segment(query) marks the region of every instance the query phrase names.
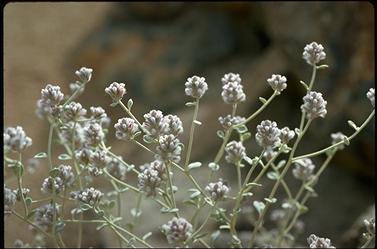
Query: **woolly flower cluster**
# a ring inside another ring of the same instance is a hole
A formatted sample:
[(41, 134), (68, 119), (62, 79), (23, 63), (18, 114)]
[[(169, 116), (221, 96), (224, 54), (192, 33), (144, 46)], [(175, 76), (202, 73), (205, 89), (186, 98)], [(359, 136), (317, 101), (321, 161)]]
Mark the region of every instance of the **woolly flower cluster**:
[(294, 177), (298, 179), (303, 181), (307, 181), (313, 174), (313, 172), (315, 168), (315, 166), (311, 159), (307, 158), (303, 158), (305, 159), (297, 160), (295, 163), (295, 168), (292, 170)]
[(59, 210), (57, 205), (50, 204), (46, 204), (42, 206), (38, 208), (37, 207), (34, 217), (34, 224), (35, 224), (42, 229), (46, 231), (48, 231), (52, 229), (54, 215), (58, 216), (59, 214)]
[(182, 218), (178, 218), (174, 217), (173, 219), (168, 222), (168, 224), (163, 224), (162, 229), (165, 234), (169, 244), (177, 244), (182, 243), (188, 239), (191, 235), (193, 231), (193, 227), (192, 226), (186, 219)]
[(219, 117), (218, 119), (220, 124), (221, 124), (224, 129), (224, 130), (228, 130), (231, 127), (239, 124), (245, 121), (245, 119), (244, 117), (228, 115), (224, 117)]
[(54, 193), (59, 193), (72, 186), (75, 180), (75, 177), (71, 166), (65, 165), (61, 165), (55, 169), (57, 172), (55, 177), (50, 176), (50, 177), (44, 179), (41, 190), (44, 193), (53, 193), (54, 190), (56, 192)]
[(116, 132), (115, 134), (117, 139), (122, 140), (128, 140), (134, 137), (135, 135), (139, 130), (137, 123), (134, 120), (130, 118), (122, 118), (118, 120), (118, 121), (114, 126)]
[(257, 127), (257, 132), (255, 136), (256, 140), (259, 145), (260, 146), (264, 148), (273, 148), (279, 145), (281, 141), (280, 137), (281, 133), (280, 129), (277, 127), (277, 123), (273, 121), (267, 120), (263, 120)]
[(164, 134), (167, 129), (168, 124), (165, 122), (163, 113), (159, 110), (151, 110), (150, 112), (144, 115), (145, 122), (143, 124), (143, 128), (147, 130), (149, 132), (149, 136), (155, 139), (158, 139), (160, 135)]
[(288, 128), (290, 127), (285, 127), (281, 129), (280, 130), (280, 135), (279, 137), (281, 141), (281, 143), (286, 144), (291, 140), (294, 138), (295, 134), (296, 133)]
[(4, 210), (6, 211), (10, 211), (14, 206), (16, 202), (16, 194), (11, 189), (7, 188), (5, 184), (4, 185)]
[(228, 163), (236, 164), (240, 163), (242, 159), (246, 156), (246, 150), (242, 143), (243, 142), (231, 141), (226, 145), (225, 150), (226, 154), (225, 158)]
[(120, 101), (127, 92), (124, 83), (112, 82), (106, 89), (105, 87), (105, 92), (112, 98), (114, 102), (116, 102)]
[(277, 74), (272, 74), (272, 76), (271, 77), (267, 79), (268, 84), (270, 85), (273, 90), (277, 92), (277, 94), (280, 94), (285, 88), (286, 90), (287, 84), (287, 78), (284, 76)]
[(223, 84), (222, 88), (222, 92), (221, 95), (223, 99), (226, 104), (236, 104), (242, 102), (246, 100), (246, 96), (243, 90), (243, 86), (241, 83), (241, 79), (239, 75), (240, 74), (227, 73), (229, 74), (225, 74), (221, 80), (222, 84)]
[(310, 248), (335, 248), (335, 247), (331, 245), (331, 240), (327, 238), (322, 238), (317, 236), (313, 234), (312, 234), (308, 237), (307, 241)]
[(220, 178), (218, 182), (210, 183), (207, 185), (205, 189), (209, 194), (214, 201), (219, 201), (224, 199), (230, 190), (230, 189)]
[(324, 118), (327, 113), (326, 107), (327, 103), (323, 98), (321, 93), (313, 91), (309, 91), (303, 98), (303, 105), (301, 105), (301, 110), (307, 114), (307, 118), (309, 119), (313, 119), (319, 117), (320, 117)]
[(88, 188), (86, 188), (83, 190), (75, 192), (71, 192), (71, 198), (76, 199), (86, 204), (88, 204), (92, 206), (94, 206), (99, 203), (103, 195), (104, 194), (100, 191), (92, 187)]
[(128, 172), (128, 168), (120, 161), (123, 159), (114, 157), (112, 158), (108, 158), (106, 162), (106, 168), (109, 173), (113, 176), (119, 179), (124, 181), (126, 178), (126, 173)]
[(268, 120), (263, 120), (257, 127), (257, 131), (255, 137), (258, 145), (265, 149), (264, 157), (269, 161), (271, 159), (277, 154), (277, 151), (274, 151), (274, 149), (282, 144), (288, 144), (290, 140), (294, 139), (295, 132), (289, 129), (289, 127), (285, 127), (281, 129), (279, 129), (276, 122)]
[[(331, 134), (332, 144), (336, 144), (340, 142), (343, 142), (347, 137), (347, 136), (340, 132), (336, 132), (338, 133), (333, 133)], [(338, 146), (336, 147), (340, 150), (344, 149), (344, 143)]]
[(63, 114), (66, 121), (78, 121), (78, 120), (86, 115), (87, 111), (85, 108), (83, 108), (81, 104), (72, 101), (71, 103), (67, 104), (64, 108), (64, 112)]
[(5, 150), (10, 150), (18, 152), (20, 152), (24, 150), (32, 145), (32, 140), (31, 138), (27, 136), (22, 127), (18, 126), (16, 127), (10, 127), (6, 128), (3, 134), (3, 138), (4, 146)]
[[(176, 137), (183, 132), (183, 127), (182, 122), (178, 116), (169, 114), (169, 115), (164, 116), (160, 110), (152, 110), (143, 116), (145, 120), (142, 125), (143, 129), (147, 132), (149, 137), (153, 139), (158, 140), (160, 136), (165, 135), (172, 135)], [(115, 134), (118, 139), (123, 140), (128, 140), (132, 139), (136, 136), (139, 131), (138, 125), (134, 119), (128, 118), (120, 118), (114, 126), (116, 132)]]
[(311, 43), (306, 45), (304, 49), (303, 55), (302, 55), (304, 60), (305, 59), (307, 63), (314, 66), (315, 65), (326, 58), (326, 53), (324, 52), (324, 48), (322, 45), (315, 42), (313, 42)]
[(82, 83), (86, 83), (90, 81), (92, 76), (93, 69), (84, 67), (83, 67), (78, 70), (76, 70), (75, 75), (80, 79)]
[(45, 116), (51, 116), (56, 117), (60, 115), (61, 110), (61, 106), (59, 106), (59, 105), (64, 98), (64, 94), (61, 91), (60, 87), (56, 85), (56, 86), (49, 84), (47, 84), (45, 88), (41, 90), (41, 97), (37, 102), (37, 104), (36, 113), (38, 117), (42, 118)]
[(163, 161), (168, 161), (179, 162), (181, 158), (180, 155), (182, 150), (182, 146), (180, 142), (174, 135), (170, 134), (171, 135), (165, 135), (161, 136), (159, 140), (159, 144), (156, 148), (157, 152), (156, 158)]
[(146, 193), (147, 197), (151, 196), (155, 197), (157, 193), (156, 188), (160, 186), (167, 178), (167, 176), (164, 169), (165, 169), (163, 163), (158, 160), (152, 161), (154, 162), (144, 164), (140, 166), (141, 171), (138, 176), (138, 183), (139, 189), (145, 193)]
[(185, 94), (196, 99), (200, 99), (208, 89), (208, 86), (206, 82), (204, 77), (194, 76), (188, 78), (185, 84)]

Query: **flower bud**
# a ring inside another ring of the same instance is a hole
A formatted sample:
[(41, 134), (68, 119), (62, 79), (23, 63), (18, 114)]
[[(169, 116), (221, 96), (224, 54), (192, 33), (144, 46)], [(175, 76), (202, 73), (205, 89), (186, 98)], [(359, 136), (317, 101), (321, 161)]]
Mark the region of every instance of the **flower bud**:
[(327, 113), (326, 107), (327, 103), (323, 98), (321, 93), (313, 91), (309, 91), (303, 98), (303, 102), (304, 102), (301, 106), (301, 110), (306, 112), (308, 120), (309, 119), (313, 119), (319, 117), (320, 117), (324, 118)]
[(174, 218), (167, 223), (169, 224), (165, 224), (161, 227), (166, 236), (169, 244), (177, 244), (185, 242), (191, 235), (193, 231), (192, 226), (186, 219), (173, 217)]
[(121, 100), (126, 93), (127, 92), (124, 83), (113, 82), (112, 84), (105, 89), (105, 92), (110, 95), (114, 102), (117, 102)]
[(268, 83), (275, 92), (276, 90), (279, 95), (285, 88), (286, 90), (287, 84), (286, 85), (287, 80), (286, 77), (278, 74), (271, 74), (273, 75), (269, 78), (267, 80)]
[(194, 76), (189, 78), (188, 78), (186, 83), (185, 84), (185, 94), (188, 96), (190, 96), (197, 99), (200, 99), (208, 89), (208, 86), (206, 82), (204, 77)]
[(314, 66), (315, 65), (326, 58), (326, 53), (324, 52), (324, 48), (322, 45), (315, 42), (313, 42), (311, 43), (306, 45), (304, 49), (303, 55), (303, 59), (305, 59), (307, 63)]
[(92, 76), (93, 69), (84, 67), (80, 68), (82, 69), (76, 70), (75, 75), (83, 82), (81, 83), (86, 83), (90, 81)]

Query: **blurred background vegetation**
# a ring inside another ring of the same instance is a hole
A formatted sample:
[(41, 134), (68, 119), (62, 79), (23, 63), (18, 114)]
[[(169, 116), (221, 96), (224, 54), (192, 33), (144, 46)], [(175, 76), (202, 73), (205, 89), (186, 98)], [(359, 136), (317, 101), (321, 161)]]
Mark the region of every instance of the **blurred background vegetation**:
[[(65, 93), (69, 92), (69, 83), (75, 82), (74, 71), (83, 66), (94, 68), (93, 80), (78, 100), (86, 107), (101, 105), (115, 124), (118, 118), (125, 116), (121, 108), (110, 108), (111, 99), (104, 94), (104, 88), (114, 81), (127, 83), (128, 96), (134, 100), (134, 112), (139, 119), (152, 108), (179, 115), (187, 132), (192, 114), (190, 109), (185, 107), (184, 84), (187, 78), (195, 74), (206, 77), (209, 90), (202, 102), (199, 118), (204, 124), (196, 130), (192, 160), (212, 161), (220, 142), (215, 131), (220, 128), (216, 117), (229, 113), (231, 107), (222, 103), (220, 78), (227, 72), (240, 73), (248, 100), (239, 107), (239, 114), (245, 116), (257, 109), (259, 96), (267, 97), (272, 93), (265, 80), (274, 72), (288, 76), (288, 88), (255, 120), (249, 124), (249, 130), (254, 134), (256, 125), (263, 119), (274, 119), (280, 127), (287, 125), (292, 128), (299, 124), (300, 106), (304, 90), (298, 80), (309, 81), (311, 69), (300, 56), (306, 43), (316, 41), (324, 45), (330, 69), (320, 71), (314, 89), (323, 93), (328, 103), (328, 113), (325, 119), (316, 120), (304, 140), (298, 155), (324, 147), (331, 142), (330, 133), (340, 131), (346, 134), (353, 132), (346, 122), (352, 118), (358, 125), (369, 114), (371, 107), (365, 96), (367, 90), (375, 85), (374, 56), (374, 8), (369, 2), (316, 2), (298, 3), (292, 2), (172, 3), (8, 3), (4, 9), (4, 127), (21, 125), (33, 140), (33, 146), (25, 152), (25, 160), (46, 149), (48, 125), (34, 115), (35, 105), (41, 90), (47, 83), (59, 84)], [(356, 246), (359, 234), (356, 220), (374, 204), (375, 156), (374, 120), (348, 147), (337, 154), (318, 186), (319, 197), (309, 201), (310, 211), (303, 216), (305, 230), (300, 239), (302, 244), (310, 233), (331, 238), (336, 246)], [(164, 245), (163, 237), (157, 227), (171, 218), (160, 214), (157, 207), (146, 201), (141, 206), (145, 209), (137, 232), (153, 231), (152, 244)], [(115, 140), (114, 131), (111, 127), (107, 142), (115, 151), (134, 164), (139, 165), (153, 159), (150, 155), (140, 151), (133, 145)], [(5, 246), (11, 245), (16, 238), (31, 240), (27, 227), (14, 218), (5, 220)], [(93, 236), (95, 228), (85, 225), (84, 246), (114, 246), (113, 235), (102, 231), (99, 236)], [(40, 188), (42, 179), (47, 176), (47, 165), (42, 163), (36, 174), (26, 177), (25, 182), (34, 197), (41, 197)], [(222, 161), (222, 176), (232, 184), (235, 178), (235, 169)], [(68, 225), (64, 237), (68, 245), (75, 243), (76, 226)], [(252, 138), (246, 145), (251, 158), (260, 152)], [(133, 196), (126, 196), (124, 213), (127, 218), (134, 203)], [(240, 221), (239, 230), (251, 229), (246, 218)], [(182, 178), (182, 199), (188, 185)], [(318, 166), (323, 161), (322, 157), (314, 159)], [(198, 171), (198, 179), (207, 168)], [(252, 201), (247, 201), (244, 206), (251, 206)], [(292, 180), (291, 186), (298, 183)]]

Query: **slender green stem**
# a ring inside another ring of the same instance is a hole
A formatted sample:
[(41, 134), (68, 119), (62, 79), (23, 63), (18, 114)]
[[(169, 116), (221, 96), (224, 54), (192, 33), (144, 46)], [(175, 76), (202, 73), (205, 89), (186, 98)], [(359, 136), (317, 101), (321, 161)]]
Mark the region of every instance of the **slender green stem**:
[(54, 240), (57, 246), (58, 247), (59, 247), (56, 235), (56, 224), (57, 218), (56, 205), (57, 207), (56, 200), (56, 193), (55, 184), (52, 184), (52, 204), (54, 208), (53, 217), (52, 229), (52, 233), (54, 236)]
[[(17, 174), (18, 185), (20, 196), (21, 194), (21, 199), (23, 204), (25, 216), (26, 218), (28, 215), (28, 208), (26, 204), (25, 198), (23, 193), (22, 182), (22, 176), (19, 175), (21, 174)], [(22, 156), (20, 152), (19, 155), (19, 161), (22, 165)]]
[[(57, 212), (55, 212), (56, 206), (56, 193), (55, 184), (52, 184), (52, 204), (54, 208), (53, 217), (52, 229), (52, 233), (54, 237), (54, 241), (57, 247), (59, 247), (58, 240), (56, 234), (56, 226), (57, 216)], [(47, 149), (49, 166), (50, 170), (54, 168), (52, 164), (52, 146), (53, 132), (55, 124), (55, 123), (49, 120), (50, 124), (50, 126)]]
[[(263, 150), (259, 156), (256, 162), (256, 163), (253, 164), (250, 169), (246, 177), (243, 185), (246, 186), (246, 185), (249, 181), (250, 179), (252, 174), (257, 166), (259, 162), (263, 156), (263, 155), (265, 152), (265, 150)], [(259, 175), (257, 176), (256, 180), (259, 180), (258, 176), (261, 177), (263, 174), (267, 169), (269, 164), (267, 164), (262, 170)], [(276, 156), (277, 157), (278, 153)]]
[(199, 107), (199, 97), (195, 102), (195, 107), (194, 112), (193, 119), (191, 123), (190, 133), (189, 136), (189, 140), (186, 155), (184, 167), (185, 170), (187, 170), (187, 167), (190, 161), (190, 159), (192, 148), (194, 135), (195, 127), (195, 122), (197, 119)]
[[(170, 192), (170, 199), (172, 202), (174, 210), (175, 209), (177, 208), (175, 198), (173, 187), (172, 181), (170, 173), (170, 162), (165, 162), (165, 168), (168, 179), (168, 181)], [(175, 214), (179, 219), (179, 214), (177, 210), (175, 213)]]
[(62, 238), (61, 233), (58, 233), (58, 240), (62, 247), (65, 248), (66, 248), (66, 246)]
[(50, 170), (52, 169), (52, 142), (54, 126), (56, 126), (52, 123), (51, 122), (49, 130), (48, 143), (47, 153), (48, 155), (48, 159)]
[[(80, 170), (75, 157), (73, 154), (75, 150), (75, 131), (76, 123), (75, 121), (72, 131), (72, 135), (71, 148), (68, 150), (71, 151), (72, 157), (73, 162), (76, 174), (79, 183), (79, 187), (81, 191), (83, 188), (82, 180), (80, 176), (81, 174)], [(82, 242), (82, 236), (83, 230), (82, 223), (79, 223), (78, 226), (77, 246), (77, 248), (81, 248)], [(83, 220), (83, 213), (81, 212), (78, 219)]]
[(195, 210), (195, 211), (190, 221), (190, 222), (194, 227), (195, 223), (195, 220), (198, 215), (200, 212), (202, 208), (203, 207), (199, 204)]
[[(110, 155), (111, 156), (116, 159), (128, 168), (131, 168), (131, 165), (130, 165), (126, 162), (120, 157), (115, 154), (108, 149), (103, 141), (102, 140), (101, 145), (102, 149), (104, 149), (106, 153)], [(140, 172), (136, 169), (133, 167), (132, 170), (134, 173), (139, 174)]]
[(311, 91), (314, 83), (315, 81), (317, 69), (317, 67), (315, 64), (312, 68), (312, 73), (310, 82), (309, 86), (308, 91)]
[(46, 197), (48, 198), (45, 198), (37, 200), (33, 200), (32, 203), (36, 203), (45, 201), (50, 200), (52, 199), (50, 197)]
[[(203, 196), (209, 198), (200, 186), (192, 176), (189, 171), (187, 171), (185, 170), (176, 163), (174, 162), (169, 162), (176, 167), (188, 177), (189, 179), (194, 185), (201, 193)], [(156, 154), (156, 153), (149, 149), (139, 142), (135, 140), (133, 140), (137, 145), (146, 150), (150, 152), (151, 153)], [(213, 204), (212, 205), (213, 207)]]
[(222, 144), (217, 153), (215, 157), (214, 162), (215, 163), (217, 164), (220, 160), (223, 154), (228, 141), (229, 141), (229, 139), (231, 135), (232, 131), (232, 127), (230, 127), (226, 132), (224, 137), (223, 140)]
[[(174, 162), (169, 162), (173, 165), (186, 175), (189, 179), (194, 185), (201, 193), (202, 195), (208, 199), (207, 203), (209, 203), (212, 207), (213, 205), (214, 204), (210, 202), (210, 199), (200, 186), (192, 176), (189, 171), (184, 170), (180, 165)], [(147, 151), (149, 151), (150, 153), (157, 154), (139, 142), (135, 140), (131, 140), (133, 141), (139, 146)]]
[(101, 220), (64, 220), (65, 223), (104, 223), (107, 221)]
[(62, 201), (62, 209), (61, 214), (62, 212), (62, 217), (64, 217), (65, 202), (66, 198), (66, 189), (64, 189)]
[[(287, 184), (283, 178), (281, 183), (287, 194), (289, 199), (292, 199), (292, 194)], [(273, 162), (271, 165), (275, 172), (279, 174), (280, 173), (279, 171), (274, 164)]]
[[(135, 211), (136, 209), (136, 214), (138, 214), (140, 212), (140, 208), (142, 200), (143, 195), (141, 194), (143, 193), (139, 193), (138, 197), (137, 198), (136, 206)], [(135, 215), (133, 218), (133, 224), (135, 225), (137, 222), (139, 216), (137, 215)]]
[(213, 206), (210, 211), (209, 210), (208, 214), (204, 220), (201, 225), (192, 235), (185, 243), (185, 245), (189, 245), (187, 244), (191, 243), (192, 239), (194, 239), (196, 235), (200, 233), (200, 232), (204, 227), (208, 221), (211, 215), (213, 208)]
[[(344, 139), (343, 141), (336, 143), (328, 147), (318, 151), (311, 153), (299, 156), (293, 158), (293, 161), (296, 161), (305, 158), (313, 157), (327, 152), (328, 151), (338, 146), (346, 143), (346, 141)], [(360, 127), (351, 135), (347, 137), (348, 139), (348, 141), (350, 141), (361, 132), (364, 128), (370, 121), (374, 116), (375, 112), (374, 108), (373, 110), (368, 117)]]
[(122, 108), (123, 109), (124, 109), (129, 116), (136, 122), (142, 131), (146, 134), (148, 134), (148, 130), (147, 132), (145, 129), (132, 113), (123, 103), (121, 100), (118, 102)]
[(152, 248), (152, 246), (150, 245), (142, 239), (137, 236), (131, 232), (126, 229), (119, 226), (115, 224), (107, 218), (108, 217), (103, 216), (103, 219), (111, 226), (118, 229), (119, 230), (126, 233), (127, 234), (132, 237), (137, 241), (143, 245), (149, 248)]
[(241, 170), (240, 163), (237, 163), (236, 166), (237, 171), (238, 187), (239, 191), (240, 191), (242, 187), (242, 183)]
[(67, 99), (63, 105), (63, 108), (75, 98), (76, 98), (76, 97), (84, 86), (85, 86), (87, 82), (82, 82), (82, 83), (78, 89)]
[(199, 242), (206, 248), (211, 248), (210, 245), (209, 245), (201, 238), (200, 237)]
[(211, 209), (208, 214), (200, 227), (194, 232), (193, 236), (197, 235), (204, 227), (209, 219), (211, 215), (211, 211), (212, 213)]
[(275, 90), (274, 92), (264, 104), (255, 112), (246, 119), (246, 120), (239, 124), (234, 126), (233, 128), (240, 127), (238, 126), (245, 125), (255, 118), (255, 117), (265, 109), (278, 94)]
[[(251, 167), (242, 186), (241, 187), (239, 192), (236, 198), (236, 202), (231, 215), (230, 228), (230, 232), (233, 237), (237, 237), (236, 226), (237, 219), (239, 211), (239, 207), (243, 198), (243, 195), (244, 189), (246, 186), (255, 168), (258, 164), (262, 157), (264, 153), (264, 150), (263, 150), (258, 158)], [(238, 246), (242, 246), (241, 244)]]
[[(288, 161), (285, 166), (283, 170), (275, 184), (268, 198), (270, 199), (274, 198), (275, 195), (278, 188), (281, 183), (282, 179), (284, 178), (290, 167), (292, 163), (292, 159), (297, 147), (303, 136), (306, 132), (311, 123), (311, 119), (310, 118), (298, 136), (292, 149), (290, 153)], [(254, 243), (256, 235), (261, 226), (264, 219), (264, 217), (268, 210), (271, 204), (270, 202), (267, 202), (264, 208), (257, 221), (251, 236), (251, 239), (249, 243), (249, 247), (252, 247)]]
[(107, 222), (109, 223), (109, 227), (115, 232), (119, 239), (121, 243), (120, 247), (122, 248), (122, 243), (123, 241), (127, 243), (128, 244), (129, 244), (129, 240), (124, 237), (116, 228), (111, 225), (111, 223)]
[[(114, 180), (111, 179), (110, 181), (114, 188), (114, 189), (117, 193), (117, 216), (120, 217), (121, 217), (121, 194), (117, 185)], [(123, 239), (119, 238), (119, 246), (122, 247), (122, 240)]]
[(120, 180), (116, 178), (109, 173), (105, 167), (103, 170), (103, 172), (115, 182), (128, 188), (138, 193), (140, 193), (140, 190), (133, 186), (124, 182), (123, 182)]
[[(311, 185), (311, 188), (315, 186), (320, 176), (327, 167), (334, 156), (336, 151), (335, 151), (329, 155), (324, 162), (318, 171), (309, 182), (305, 183), (303, 183), (295, 198), (295, 201), (297, 201), (305, 190), (305, 186), (307, 185)], [(300, 215), (300, 210), (296, 210), (294, 217), (290, 223), (289, 223), (288, 227), (284, 228), (283, 232), (279, 238), (278, 239), (278, 246), (280, 246), (281, 241), (284, 237), (292, 228), (296, 223), (297, 220)], [(300, 203), (300, 205), (304, 205), (309, 197), (311, 193), (308, 191), (306, 191), (306, 195), (303, 198)], [(288, 219), (286, 224), (288, 224), (289, 218)]]
[(153, 154), (157, 154), (156, 153), (144, 145), (138, 141), (133, 139), (132, 141), (137, 145), (147, 151)]
[(236, 103), (232, 105), (232, 116), (233, 118), (236, 114), (237, 107), (237, 103)]
[(162, 206), (163, 207), (168, 208), (170, 207), (161, 201), (161, 200), (156, 199), (154, 200)]
[(274, 91), (274, 92), (264, 104), (256, 111), (251, 115), (244, 121), (237, 125), (235, 125), (229, 128), (226, 132), (224, 137), (223, 142), (219, 150), (218, 151), (214, 160), (214, 163), (218, 163), (223, 155), (225, 148), (225, 147), (228, 142), (232, 132), (235, 128), (242, 126), (240, 125), (245, 125), (252, 120), (266, 108), (277, 95), (278, 95), (276, 91)]
[(294, 199), (294, 202), (298, 201), (298, 200), (301, 196), (305, 189), (306, 182), (302, 182), (301, 186), (300, 186), (299, 190), (296, 195)]
[(52, 237), (55, 237), (50, 234), (46, 232), (41, 228), (32, 222), (28, 220), (28, 219), (24, 217), (14, 210), (11, 210), (12, 215), (13, 214), (20, 219), (26, 222), (35, 228), (40, 232), (46, 236), (47, 237), (54, 238)]
[(197, 182), (194, 178), (189, 172), (190, 171), (185, 171), (185, 173), (186, 175), (193, 184), (201, 193), (207, 200), (208, 201), (206, 201), (209, 205), (214, 206), (214, 204), (204, 191)]

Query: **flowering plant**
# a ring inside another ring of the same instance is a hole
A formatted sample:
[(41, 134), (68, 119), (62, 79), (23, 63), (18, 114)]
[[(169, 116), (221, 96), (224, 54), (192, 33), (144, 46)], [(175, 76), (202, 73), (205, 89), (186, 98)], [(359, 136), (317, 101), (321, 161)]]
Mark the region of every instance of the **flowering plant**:
[[(160, 231), (165, 235), (167, 244), (181, 247), (200, 246), (211, 248), (225, 234), (229, 234), (231, 238), (229, 242), (231, 247), (290, 247), (296, 245), (295, 237), (302, 227), (299, 217), (308, 210), (306, 203), (309, 198), (316, 196), (315, 187), (320, 177), (337, 151), (342, 150), (367, 126), (374, 116), (374, 87), (365, 94), (373, 107), (369, 115), (359, 126), (352, 121), (347, 121), (354, 131), (348, 136), (340, 132), (331, 134), (332, 144), (325, 148), (303, 155), (296, 155), (296, 151), (311, 124), (319, 118), (325, 118), (327, 101), (322, 93), (313, 90), (317, 72), (329, 66), (318, 64), (326, 58), (323, 45), (312, 42), (304, 47), (303, 58), (312, 68), (312, 75), (309, 84), (300, 81), (306, 91), (301, 108), (301, 118), (297, 127), (279, 127), (276, 121), (265, 120), (254, 126), (250, 122), (291, 84), (285, 76), (274, 74), (266, 81), (273, 91), (268, 100), (260, 97), (261, 105), (255, 112), (247, 117), (237, 116), (237, 107), (246, 99), (240, 74), (227, 73), (221, 78), (222, 88), (221, 96), (224, 102), (232, 106), (232, 112), (218, 119), (222, 129), (216, 132), (223, 142), (213, 160), (208, 162), (192, 162), (191, 153), (194, 148), (194, 136), (196, 127), (202, 125), (198, 118), (200, 100), (204, 97), (208, 87), (205, 77), (194, 76), (187, 78), (184, 93), (193, 100), (185, 104), (194, 110), (187, 143), (182, 143), (180, 137), (184, 131), (182, 122), (178, 116), (171, 114), (165, 115), (161, 110), (153, 110), (143, 115), (144, 121), (138, 120), (132, 112), (133, 100), (124, 101), (127, 92), (125, 83), (112, 82), (104, 91), (112, 100), (111, 107), (121, 107), (127, 115), (114, 124), (116, 138), (127, 143), (133, 143), (141, 149), (154, 155), (154, 160), (137, 167), (113, 152), (106, 142), (110, 120), (103, 108), (99, 106), (91, 106), (89, 112), (75, 100), (92, 79), (93, 69), (83, 67), (75, 72), (79, 80), (70, 85), (73, 94), (66, 96), (57, 85), (48, 84), (41, 92), (41, 97), (37, 102), (36, 114), (50, 124), (47, 151), (34, 155), (34, 160), (48, 159), (49, 171), (41, 185), (41, 190), (47, 197), (41, 200), (33, 200), (29, 189), (23, 187), (23, 179), (26, 175), (22, 155), (23, 151), (32, 145), (32, 139), (28, 137), (22, 127), (9, 127), (4, 130), (4, 167), (12, 170), (13, 176), (17, 181), (17, 188), (13, 190), (4, 185), (4, 216), (13, 215), (28, 224), (38, 240), (33, 241), (32, 246), (44, 246), (47, 241), (53, 242), (56, 247), (67, 247), (62, 237), (67, 223), (75, 223), (79, 228), (76, 247), (82, 247), (83, 222), (97, 225), (97, 230), (110, 229), (119, 237), (119, 247), (154, 247), (148, 240), (152, 233), (136, 234), (133, 230), (142, 214), (140, 201), (155, 202), (162, 207), (155, 212), (166, 216), (166, 224), (161, 224)], [(236, 228), (238, 218), (243, 212), (241, 204), (250, 200), (256, 212), (248, 236), (242, 239)], [(121, 194), (127, 191), (138, 195), (136, 207), (130, 211), (134, 219), (126, 227), (121, 224)], [(230, 186), (225, 179), (216, 179), (216, 174), (227, 164), (233, 164), (237, 174), (237, 186)], [(192, 186), (187, 192), (187, 197), (183, 203), (177, 203), (176, 197), (177, 191), (186, 192), (174, 180), (176, 174), (181, 174), (189, 180)], [(265, 176), (275, 182), (265, 199), (253, 199), (255, 188), (267, 188), (260, 183)], [(334, 248), (330, 240), (311, 234), (307, 241), (309, 248)], [(373, 218), (365, 221), (366, 229), (364, 247), (370, 245), (375, 236), (375, 223)], [(93, 178), (104, 178), (112, 184), (114, 191), (108, 192), (91, 186)], [(208, 182), (198, 182), (191, 173), (204, 165), (208, 166)], [(295, 195), (285, 180), (289, 171), (301, 184)], [(276, 222), (276, 228), (267, 231), (264, 227), (267, 211), (279, 206), (271, 212), (271, 219)], [(53, 162), (52, 146), (62, 146), (66, 152), (56, 158), (63, 162), (58, 164)], [(260, 148), (259, 152), (250, 152), (243, 142), (253, 137)], [(196, 210), (191, 218), (184, 215), (178, 207), (191, 204)], [(310, 158), (324, 154), (328, 157), (318, 168)], [(216, 222), (217, 230), (207, 233), (204, 228), (211, 219)], [(283, 188), (287, 197), (278, 201), (276, 194), (279, 187)], [(138, 181), (137, 185), (130, 184), (128, 174), (136, 174)], [(70, 217), (66, 213), (67, 201), (75, 204)], [(92, 220), (84, 219), (83, 213), (92, 211), (96, 218)], [(16, 202), (23, 206), (22, 214), (15, 210)], [(232, 203), (233, 208), (227, 209), (221, 205), (225, 202)], [(196, 219), (201, 211), (207, 213), (203, 220)], [(31, 246), (17, 240), (15, 245), (19, 247)], [(239, 135), (239, 139), (230, 141), (234, 132)], [(247, 169), (247, 174), (243, 176), (241, 168)], [(254, 137), (248, 130), (257, 130)], [(224, 156), (225, 162), (220, 162)], [(113, 211), (115, 204), (117, 212)]]

